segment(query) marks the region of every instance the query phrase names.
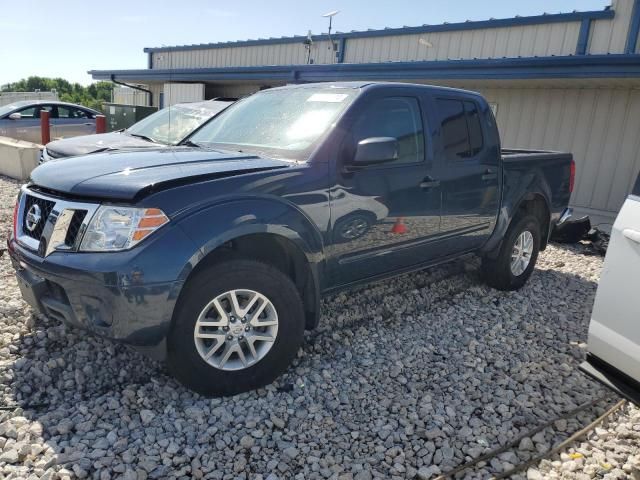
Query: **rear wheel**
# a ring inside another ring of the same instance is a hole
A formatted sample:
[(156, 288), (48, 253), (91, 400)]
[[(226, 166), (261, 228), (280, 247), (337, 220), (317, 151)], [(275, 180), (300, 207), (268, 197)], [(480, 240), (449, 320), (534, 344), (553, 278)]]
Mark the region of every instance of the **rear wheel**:
[(168, 338), (168, 366), (172, 374), (184, 385), (205, 395), (230, 395), (257, 388), (271, 382), (285, 370), (295, 356), (303, 340), (304, 324), (303, 305), (297, 289), (289, 277), (274, 267), (254, 260), (232, 260), (217, 264), (198, 274), (188, 282), (175, 313), (174, 323)]
[(499, 290), (517, 290), (525, 284), (535, 267), (541, 242), (540, 224), (536, 216), (528, 215), (515, 220), (507, 231), (496, 259), (483, 258), (482, 267), (483, 275), (487, 284)]

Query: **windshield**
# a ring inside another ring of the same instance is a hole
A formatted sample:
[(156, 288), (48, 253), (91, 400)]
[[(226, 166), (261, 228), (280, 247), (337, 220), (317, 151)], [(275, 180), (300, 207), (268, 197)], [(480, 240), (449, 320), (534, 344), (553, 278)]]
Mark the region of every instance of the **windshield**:
[(240, 101), (206, 125), (191, 137), (190, 141), (197, 144), (215, 144), (223, 148), (247, 151), (263, 152), (276, 157), (300, 160), (306, 160), (312, 149), (359, 92), (355, 89), (327, 88), (299, 88), (264, 91)]
[[(128, 128), (125, 132), (131, 135), (148, 138), (155, 142), (170, 145), (174, 145), (179, 142), (186, 136), (218, 112), (215, 109), (199, 107), (195, 105), (175, 105), (168, 108), (163, 109), (145, 118)], [(220, 111), (228, 105), (225, 103), (220, 103)]]

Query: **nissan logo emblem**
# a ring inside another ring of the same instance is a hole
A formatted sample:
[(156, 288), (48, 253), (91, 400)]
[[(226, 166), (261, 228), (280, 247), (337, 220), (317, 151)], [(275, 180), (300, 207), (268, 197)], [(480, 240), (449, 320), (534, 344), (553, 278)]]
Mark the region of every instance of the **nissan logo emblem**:
[(25, 225), (27, 229), (32, 233), (36, 228), (40, 222), (42, 217), (40, 208), (37, 204), (33, 204), (27, 212)]

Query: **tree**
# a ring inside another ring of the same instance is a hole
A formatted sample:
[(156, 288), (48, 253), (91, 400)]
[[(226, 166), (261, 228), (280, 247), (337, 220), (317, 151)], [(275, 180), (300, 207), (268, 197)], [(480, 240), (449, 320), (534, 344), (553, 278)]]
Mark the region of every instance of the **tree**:
[(102, 109), (102, 103), (111, 101), (113, 86), (112, 82), (102, 81), (93, 83), (86, 87), (78, 83), (72, 83), (62, 78), (50, 78), (35, 76), (31, 76), (26, 79), (22, 79), (16, 82), (6, 84), (0, 87), (0, 91), (28, 92), (37, 90), (44, 91), (56, 90), (61, 101), (74, 103), (100, 110)]

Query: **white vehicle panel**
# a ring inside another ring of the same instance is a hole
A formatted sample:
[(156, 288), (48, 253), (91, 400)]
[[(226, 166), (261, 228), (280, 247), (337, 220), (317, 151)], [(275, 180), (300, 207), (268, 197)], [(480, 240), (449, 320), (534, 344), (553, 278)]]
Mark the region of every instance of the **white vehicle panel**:
[(589, 352), (637, 381), (640, 381), (640, 197), (631, 195), (624, 204), (614, 224), (595, 300), (589, 331)]

